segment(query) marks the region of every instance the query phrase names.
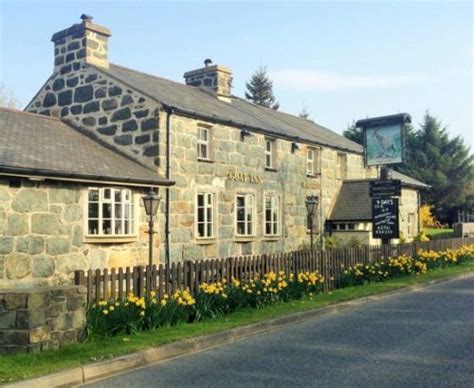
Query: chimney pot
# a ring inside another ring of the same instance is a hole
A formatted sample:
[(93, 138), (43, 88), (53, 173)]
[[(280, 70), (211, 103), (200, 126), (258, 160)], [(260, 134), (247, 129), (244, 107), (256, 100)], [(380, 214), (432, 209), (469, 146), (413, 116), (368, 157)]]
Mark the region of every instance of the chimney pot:
[(204, 62), (205, 66), (206, 67), (207, 67), (212, 64), (212, 60), (208, 58), (207, 59), (206, 58)]

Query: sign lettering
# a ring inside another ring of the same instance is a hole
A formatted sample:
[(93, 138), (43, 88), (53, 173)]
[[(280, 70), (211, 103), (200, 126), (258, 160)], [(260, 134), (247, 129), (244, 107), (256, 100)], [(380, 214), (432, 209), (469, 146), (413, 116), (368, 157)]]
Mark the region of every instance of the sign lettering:
[(261, 184), (263, 181), (263, 177), (253, 174), (238, 172), (234, 171), (230, 171), (227, 176), (228, 179), (233, 181), (240, 182), (256, 184)]
[(394, 239), (399, 238), (399, 228), (398, 205), (398, 198), (372, 198), (372, 218), (373, 228), (372, 232), (373, 238), (384, 239)]

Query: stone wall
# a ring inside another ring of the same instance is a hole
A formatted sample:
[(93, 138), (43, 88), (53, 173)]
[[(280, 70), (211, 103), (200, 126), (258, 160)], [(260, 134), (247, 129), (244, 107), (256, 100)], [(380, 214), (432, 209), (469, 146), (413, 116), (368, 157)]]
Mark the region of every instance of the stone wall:
[[(194, 259), (256, 253), (270, 253), (288, 251), (299, 248), (309, 241), (306, 226), (306, 215), (305, 198), (310, 195), (316, 195), (322, 199), (322, 219), (318, 217), (319, 225), (323, 224), (325, 219), (330, 213), (342, 181), (337, 172), (337, 149), (322, 148), (321, 158), (322, 172), (315, 177), (306, 177), (306, 145), (302, 144), (298, 150), (292, 150), (292, 142), (284, 139), (277, 139), (277, 171), (270, 171), (264, 168), (264, 157), (265, 135), (254, 133), (242, 140), (239, 129), (218, 124), (214, 124), (180, 116), (173, 115), (171, 121), (171, 178), (177, 184), (170, 188), (171, 206), (171, 260)], [(196, 240), (195, 229), (195, 198), (198, 190), (206, 190), (215, 193), (217, 206), (217, 239), (213, 241)], [(237, 193), (255, 194), (257, 210), (255, 238), (238, 238), (235, 234), (235, 197)], [(282, 200), (282, 235), (276, 239), (263, 236), (263, 197), (266, 192), (280, 195)], [(197, 161), (197, 132), (199, 124), (210, 127), (212, 140), (211, 161)], [(348, 154), (346, 179), (361, 179), (375, 174), (375, 170), (364, 170), (361, 154)], [(228, 177), (231, 172), (256, 175), (259, 183), (248, 180), (244, 182)], [(165, 160), (162, 155), (161, 171), (164, 172)], [(164, 128), (165, 113), (160, 127)], [(163, 141), (160, 147), (164, 150), (166, 145)], [(160, 138), (164, 139), (163, 132)]]
[(80, 64), (80, 68), (55, 73), (25, 109), (30, 112), (59, 117), (76, 126), (93, 133), (102, 140), (140, 162), (153, 167), (158, 164), (158, 139), (159, 133), (157, 104), (141, 94), (114, 80), (86, 64)]
[[(9, 186), (9, 180), (0, 179), (0, 288), (24, 287), (39, 284), (59, 284), (69, 281), (74, 270), (83, 270), (144, 264), (148, 262), (148, 253), (146, 216), (138, 198), (137, 205), (138, 237), (132, 241), (115, 243), (107, 240), (91, 243), (84, 240), (84, 222), (87, 193), (87, 186), (75, 184), (34, 183), (26, 180), (17, 188)], [(135, 191), (135, 196), (141, 196), (143, 192)], [(156, 245), (160, 245), (160, 238), (155, 238)]]
[[(418, 194), (416, 190), (411, 188), (404, 187), (402, 190), (401, 196), (399, 200), (399, 218), (401, 238), (403, 238), (408, 242), (413, 240), (419, 233), (419, 225), (418, 198)], [(411, 232), (409, 233), (408, 227), (409, 217), (411, 217)]]
[(68, 286), (37, 288), (20, 291), (0, 291), (0, 353), (8, 353), (21, 351), (26, 352), (40, 351), (51, 348), (57, 348), (63, 345), (75, 343), (85, 338), (86, 308), (86, 287)]

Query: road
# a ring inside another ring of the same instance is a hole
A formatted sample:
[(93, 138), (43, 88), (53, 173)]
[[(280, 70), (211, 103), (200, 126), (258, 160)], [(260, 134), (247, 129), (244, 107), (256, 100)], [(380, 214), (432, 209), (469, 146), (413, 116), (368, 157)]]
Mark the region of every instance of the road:
[(286, 387), (293, 386), (340, 387), (474, 387), (474, 276), (428, 287), (420, 291), (402, 294), (342, 312), (323, 316), (225, 346), (140, 369), (98, 382), (90, 387), (240, 387)]

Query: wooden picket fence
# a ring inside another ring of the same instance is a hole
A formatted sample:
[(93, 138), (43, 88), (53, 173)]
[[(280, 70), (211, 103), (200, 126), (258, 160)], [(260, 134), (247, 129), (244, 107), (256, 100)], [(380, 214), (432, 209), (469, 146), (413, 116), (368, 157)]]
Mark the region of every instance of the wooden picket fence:
[(148, 295), (153, 290), (160, 298), (165, 294), (171, 294), (176, 291), (188, 288), (193, 295), (199, 290), (199, 285), (204, 282), (216, 282), (226, 279), (229, 283), (233, 277), (244, 282), (258, 275), (262, 275), (271, 271), (277, 272), (284, 271), (286, 275), (307, 271), (317, 271), (323, 275), (325, 279), (323, 290), (329, 291), (340, 287), (341, 270), (342, 266), (347, 267), (360, 263), (367, 264), (385, 258), (404, 254), (413, 255), (420, 249), (438, 251), (450, 248), (458, 248), (464, 244), (474, 244), (474, 238), (455, 238), (393, 245), (375, 246), (364, 246), (357, 248), (349, 248), (329, 249), (324, 251), (314, 250), (305, 250), (279, 254), (244, 256), (192, 261), (174, 262), (169, 265), (138, 266), (115, 269), (90, 270), (86, 272), (82, 271), (74, 271), (74, 284), (87, 286), (87, 303), (96, 303), (101, 300), (125, 300), (130, 293), (140, 296)]

